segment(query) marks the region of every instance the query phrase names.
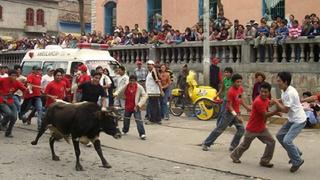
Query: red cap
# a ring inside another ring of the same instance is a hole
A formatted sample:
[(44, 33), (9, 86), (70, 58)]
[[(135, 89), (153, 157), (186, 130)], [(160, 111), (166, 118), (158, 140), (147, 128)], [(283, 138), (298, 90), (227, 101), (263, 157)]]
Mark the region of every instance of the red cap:
[(78, 70), (83, 71), (81, 72), (86, 72), (87, 71), (87, 67), (83, 64), (84, 65), (79, 66)]
[(212, 64), (216, 65), (221, 61), (217, 58), (215, 57), (211, 59)]

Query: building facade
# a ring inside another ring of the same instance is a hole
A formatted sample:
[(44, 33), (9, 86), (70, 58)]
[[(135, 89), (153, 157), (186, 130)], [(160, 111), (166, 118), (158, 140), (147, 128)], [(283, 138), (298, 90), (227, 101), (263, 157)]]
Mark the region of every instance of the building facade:
[[(146, 29), (150, 29), (157, 24), (157, 21), (163, 21), (167, 19), (174, 28), (184, 31), (185, 28), (192, 26), (201, 20), (202, 14), (203, 0), (93, 0), (92, 5), (95, 9), (92, 14), (97, 15), (91, 19), (93, 19), (92, 24), (93, 30), (94, 30), (104, 33), (112, 33), (113, 28), (118, 25), (126, 26), (127, 25), (131, 28), (133, 28), (134, 24), (139, 24), (140, 27)], [(306, 14), (317, 13), (320, 6), (320, 0), (235, 0), (222, 0), (225, 17), (231, 20), (238, 19), (243, 24), (251, 20), (259, 21), (260, 17), (266, 17), (273, 20), (276, 16), (287, 17), (292, 13), (300, 22)], [(216, 0), (210, 0), (210, 15), (213, 19), (217, 14), (217, 5)]]
[[(61, 0), (59, 3), (59, 32), (66, 33), (80, 33), (80, 22), (79, 9), (79, 5), (78, 0)], [(84, 0), (84, 12), (85, 30), (86, 34), (91, 32), (91, 17), (92, 19), (91, 12), (91, 3), (94, 4), (91, 0)]]
[(32, 37), (42, 36), (42, 33), (47, 33), (56, 34), (58, 31), (58, 17), (59, 13), (57, 0), (12, 0), (4, 1), (0, 0), (0, 36), (6, 36), (14, 38), (19, 38), (27, 36)]

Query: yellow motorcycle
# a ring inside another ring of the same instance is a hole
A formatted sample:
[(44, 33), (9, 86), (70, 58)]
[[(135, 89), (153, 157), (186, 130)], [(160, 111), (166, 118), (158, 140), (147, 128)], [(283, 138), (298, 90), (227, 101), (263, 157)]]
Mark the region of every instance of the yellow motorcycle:
[(186, 80), (188, 85), (187, 92), (184, 92), (182, 89), (176, 88), (172, 90), (172, 95), (171, 99), (169, 103), (169, 109), (172, 115), (177, 116), (181, 116), (185, 112), (190, 112), (196, 116), (200, 120), (209, 120), (212, 118), (217, 118), (218, 114), (219, 114), (222, 101), (217, 96), (217, 90), (209, 86), (198, 86), (196, 79), (195, 81), (196, 73), (193, 71), (189, 71), (188, 75)]

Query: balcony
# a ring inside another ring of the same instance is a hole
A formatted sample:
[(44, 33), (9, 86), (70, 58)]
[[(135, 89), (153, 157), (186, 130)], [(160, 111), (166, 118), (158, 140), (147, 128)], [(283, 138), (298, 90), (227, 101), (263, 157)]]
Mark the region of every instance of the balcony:
[(29, 25), (25, 25), (24, 30), (25, 32), (30, 33), (46, 33), (47, 31), (47, 27), (46, 27), (42, 25), (35, 25), (31, 26)]
[[(283, 45), (274, 46), (273, 39), (268, 39), (265, 45), (261, 45), (256, 48), (253, 47), (254, 43), (253, 41), (240, 40), (216, 41), (210, 41), (210, 57), (218, 57), (221, 61), (221, 67), (230, 66), (238, 70), (251, 72), (258, 71), (275, 71), (287, 70), (293, 72), (312, 72), (319, 73), (320, 62), (319, 58), (320, 46), (320, 36), (313, 39), (308, 39), (305, 37), (300, 37), (299, 39), (293, 40), (287, 39)], [(185, 42), (180, 44), (174, 44), (170, 45), (164, 44), (156, 47), (150, 44), (146, 45), (116, 46), (109, 48), (109, 52), (113, 57), (130, 68), (133, 68), (135, 60), (139, 59), (145, 62), (150, 59), (162, 63), (169, 62), (174, 69), (179, 71), (181, 64), (187, 63), (195, 70), (201, 72), (203, 71), (202, 61), (203, 61), (203, 42)]]

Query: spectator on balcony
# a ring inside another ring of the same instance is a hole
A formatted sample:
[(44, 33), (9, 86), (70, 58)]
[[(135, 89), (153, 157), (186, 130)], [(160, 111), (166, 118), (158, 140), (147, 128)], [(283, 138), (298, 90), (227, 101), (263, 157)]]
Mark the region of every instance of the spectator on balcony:
[[(239, 39), (237, 38), (236, 38), (238, 29), (239, 27), (239, 21), (237, 18), (235, 21), (234, 19), (234, 24), (231, 24), (231, 27), (229, 29), (229, 35), (228, 39)], [(244, 28), (242, 25), (243, 29), (244, 29)], [(242, 39), (241, 37), (240, 39)]]
[(191, 30), (191, 28), (187, 27), (185, 30), (184, 40), (187, 41), (195, 41), (196, 39), (196, 34), (194, 34)]
[(228, 35), (228, 30), (225, 28), (224, 28), (221, 30), (220, 37), (218, 40), (223, 41), (228, 39), (229, 33)]
[[(300, 28), (299, 24), (297, 20), (295, 20), (292, 22), (292, 26), (289, 30), (289, 38), (292, 40), (294, 40), (301, 36), (301, 26)], [(297, 44), (295, 44), (294, 47), (295, 48), (291, 50), (294, 51), (295, 55), (295, 62), (300, 62), (300, 58), (301, 50), (300, 46)]]
[(254, 49), (255, 48), (256, 48), (260, 45), (265, 45), (267, 38), (269, 35), (269, 30), (267, 26), (265, 21), (261, 21), (261, 25), (260, 26), (257, 30), (257, 35), (258, 35), (255, 39)]
[(172, 28), (172, 26), (170, 25), (168, 20), (164, 20), (164, 23), (162, 27), (162, 30), (165, 30), (170, 31)]
[(144, 29), (142, 31), (142, 38), (143, 44), (147, 44), (149, 40), (149, 36), (147, 31)]
[(236, 34), (235, 39), (245, 39), (246, 38), (245, 33), (245, 29), (243, 25), (238, 25), (237, 33)]
[(121, 42), (121, 38), (119, 36), (119, 32), (118, 31), (114, 33), (114, 36), (112, 42), (111, 40), (111, 45), (119, 45)]
[(218, 29), (214, 29), (212, 34), (210, 35), (209, 40), (212, 41), (216, 41), (220, 39), (220, 35), (221, 35), (219, 30)]
[(289, 29), (292, 27), (293, 22), (295, 19), (294, 15), (291, 14), (289, 17), (289, 20), (287, 25)]
[(167, 44), (171, 44), (173, 40), (174, 32), (174, 30), (166, 30), (167, 32), (165, 39), (165, 43)]
[(320, 36), (320, 28), (319, 21), (315, 21), (314, 23), (313, 21), (313, 25), (311, 29), (309, 35), (308, 33), (308, 38), (314, 38), (316, 36)]
[(141, 29), (140, 29), (138, 24), (135, 24), (134, 26), (134, 30), (137, 32), (141, 32)]
[(309, 15), (306, 15), (304, 21), (302, 25), (302, 31), (301, 35), (304, 36), (308, 36), (310, 34), (312, 27), (311, 19)]
[(181, 34), (179, 30), (176, 30), (174, 33), (173, 40), (171, 41), (177, 44), (181, 44), (179, 43), (183, 42), (183, 40)]
[(126, 36), (131, 33), (129, 26), (125, 26), (124, 32), (125, 36)]
[(248, 40), (253, 40), (255, 38), (256, 34), (256, 29), (253, 27), (252, 27), (251, 23), (247, 23), (245, 31), (245, 39)]
[(276, 35), (275, 30), (276, 32), (275, 28), (271, 27), (270, 30), (269, 34), (269, 38), (273, 38), (277, 36)]
[(196, 40), (199, 41), (203, 41), (204, 39), (204, 32), (202, 27), (200, 27), (197, 32), (197, 34), (196, 32), (197, 36)]
[(313, 12), (310, 16), (310, 18), (312, 23), (316, 21), (319, 21), (319, 17), (316, 17), (318, 16), (314, 13)]
[(285, 24), (285, 20), (282, 20), (280, 23), (280, 28), (279, 26), (277, 30), (276, 28), (276, 37), (274, 39), (274, 45), (282, 45), (285, 41), (289, 33), (289, 31), (286, 25)]

